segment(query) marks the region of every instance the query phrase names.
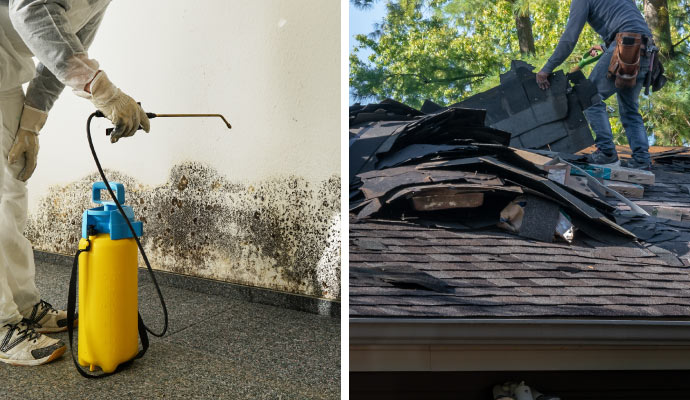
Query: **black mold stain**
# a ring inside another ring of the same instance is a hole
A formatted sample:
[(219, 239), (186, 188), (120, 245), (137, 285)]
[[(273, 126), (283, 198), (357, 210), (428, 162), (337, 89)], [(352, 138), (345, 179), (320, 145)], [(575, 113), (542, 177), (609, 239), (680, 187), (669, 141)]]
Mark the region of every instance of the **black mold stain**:
[(187, 187), (189, 182), (188, 183), (188, 179), (184, 176), (182, 176), (177, 186), (177, 187), (180, 191), (184, 191)]
[[(258, 286), (332, 299), (340, 299), (340, 282), (332, 276), (340, 277), (340, 238), (332, 233), (333, 218), (340, 214), (340, 176), (334, 176), (315, 185), (300, 177), (290, 176), (246, 184), (233, 183), (209, 166), (194, 161), (173, 166), (167, 184), (153, 187), (142, 185), (133, 178), (114, 171), (105, 172), (110, 180), (124, 183), (127, 195), (126, 203), (132, 206), (138, 219), (145, 222), (143, 244), (153, 265), (157, 268), (173, 272)], [(26, 234), (36, 249), (65, 254), (74, 254), (80, 235), (83, 210), (95, 207), (90, 200), (91, 184), (101, 179), (95, 173), (65, 186), (53, 186), (41, 201), (36, 213), (30, 216)], [(324, 279), (324, 271), (317, 271), (317, 265), (326, 265), (331, 279)]]

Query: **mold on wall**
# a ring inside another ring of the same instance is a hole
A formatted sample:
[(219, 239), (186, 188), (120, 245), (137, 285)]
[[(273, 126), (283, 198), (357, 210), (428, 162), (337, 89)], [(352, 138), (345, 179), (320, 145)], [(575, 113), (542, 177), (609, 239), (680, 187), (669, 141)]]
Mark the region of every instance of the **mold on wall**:
[[(124, 183), (126, 190), (126, 203), (132, 206), (138, 219), (144, 222), (143, 245), (154, 268), (172, 272), (330, 299), (340, 299), (340, 177), (336, 175), (315, 184), (299, 176), (283, 176), (247, 183), (233, 182), (210, 166), (196, 162), (184, 162), (173, 167), (166, 183), (156, 186), (143, 185), (132, 177), (113, 171), (106, 171), (109, 180)], [(81, 234), (82, 212), (95, 206), (90, 200), (91, 184), (101, 179), (94, 173), (69, 184), (52, 186), (28, 218), (27, 236), (37, 250), (66, 254), (74, 254)]]

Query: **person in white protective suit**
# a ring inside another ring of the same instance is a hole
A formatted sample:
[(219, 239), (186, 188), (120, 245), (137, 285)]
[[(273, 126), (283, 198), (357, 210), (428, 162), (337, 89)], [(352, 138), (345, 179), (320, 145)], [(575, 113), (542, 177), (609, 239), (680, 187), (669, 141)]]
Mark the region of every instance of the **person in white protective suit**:
[[(65, 86), (71, 87), (76, 94), (89, 100), (116, 125), (111, 139), (114, 143), (121, 137), (133, 135), (140, 125), (148, 132), (149, 122), (145, 113), (136, 102), (113, 85), (94, 59), (89, 59), (87, 52), (110, 0), (0, 0), (0, 145), (3, 153), (0, 159), (0, 361), (15, 365), (37, 365), (49, 362), (61, 356), (67, 348), (63, 341), (47, 337), (44, 333), (66, 331), (66, 311), (55, 309), (41, 298), (35, 283), (35, 268), (31, 244), (23, 235), (27, 218), (27, 192), (26, 183), (36, 167), (39, 132), (46, 122), (49, 111)], [(21, 85), (28, 82), (28, 88), (25, 96)], [(36, 66), (31, 57), (36, 57), (40, 63)]]

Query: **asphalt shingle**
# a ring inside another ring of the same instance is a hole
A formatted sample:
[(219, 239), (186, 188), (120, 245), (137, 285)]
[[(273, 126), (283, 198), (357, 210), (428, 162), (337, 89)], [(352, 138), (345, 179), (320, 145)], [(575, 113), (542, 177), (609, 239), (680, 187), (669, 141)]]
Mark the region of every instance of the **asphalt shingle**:
[[(523, 239), (499, 230), (473, 232), (421, 227), (411, 222), (376, 220), (362, 222), (353, 220), (350, 227), (351, 234), (359, 238), (350, 242), (351, 283), (350, 294), (350, 316), (355, 317), (505, 317), (518, 318), (525, 317), (687, 318), (690, 314), (690, 278), (687, 267), (669, 263), (642, 245), (634, 243), (622, 246), (603, 245), (591, 240), (577, 240), (571, 245), (560, 243), (542, 243)], [(377, 274), (362, 274), (369, 269), (393, 271), (402, 261), (407, 269), (412, 268), (444, 282), (453, 289), (448, 294), (429, 290), (409, 289), (377, 284), (377, 280), (367, 279)]]

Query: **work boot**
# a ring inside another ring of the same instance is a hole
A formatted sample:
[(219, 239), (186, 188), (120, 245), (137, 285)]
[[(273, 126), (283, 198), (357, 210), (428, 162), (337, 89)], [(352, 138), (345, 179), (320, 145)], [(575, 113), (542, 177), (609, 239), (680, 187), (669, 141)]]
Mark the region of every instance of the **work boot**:
[(620, 162), (615, 150), (611, 153), (605, 152), (597, 149), (594, 153), (587, 155), (587, 163), (605, 166), (619, 166)]
[(60, 340), (51, 338), (35, 331), (30, 325), (23, 321), (15, 324), (7, 324), (0, 328), (0, 361), (13, 365), (22, 366), (32, 366), (45, 364), (58, 358), (66, 351), (66, 344)]
[(642, 162), (638, 161), (633, 158), (631, 159), (626, 161), (624, 165), (625, 167), (630, 168), (638, 169), (647, 171), (651, 171), (651, 162)]
[(63, 310), (57, 310), (52, 307), (52, 305), (42, 300), (40, 300), (31, 310), (27, 315), (23, 313), (23, 321), (33, 326), (37, 333), (53, 333), (65, 331), (67, 330), (67, 313)]

